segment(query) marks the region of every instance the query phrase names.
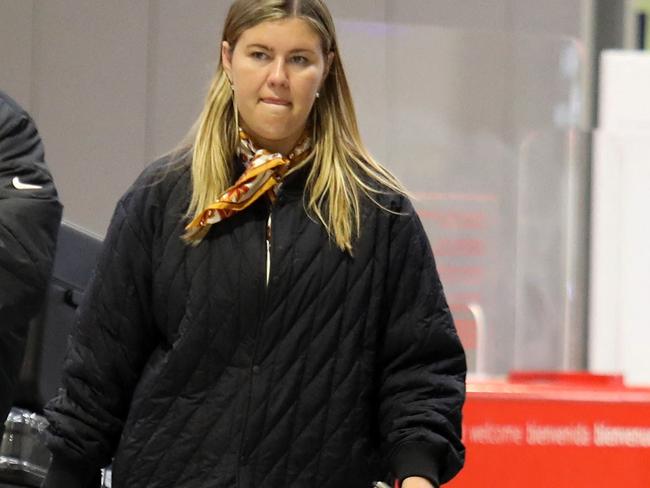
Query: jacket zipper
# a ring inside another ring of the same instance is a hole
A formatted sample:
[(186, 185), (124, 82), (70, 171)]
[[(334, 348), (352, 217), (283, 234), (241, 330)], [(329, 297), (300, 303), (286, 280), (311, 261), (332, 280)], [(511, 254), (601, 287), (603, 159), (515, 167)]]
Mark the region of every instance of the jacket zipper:
[[(248, 459), (243, 455), (246, 439), (246, 435), (248, 428), (248, 416), (250, 412), (250, 406), (252, 391), (252, 382), (255, 375), (255, 359), (257, 355), (257, 350), (258, 332), (264, 319), (266, 312), (266, 305), (268, 293), (268, 284), (270, 279), (271, 263), (271, 243), (272, 233), (271, 229), (272, 223), (272, 204), (269, 208), (269, 214), (267, 218), (264, 233), (266, 255), (265, 258), (265, 285), (263, 293), (262, 308), (255, 339), (255, 344), (253, 354), (253, 360), (251, 363), (249, 373), (250, 377), (249, 390), (249, 397), (245, 409), (244, 424), (241, 437), (239, 452), (239, 468), (242, 462), (248, 463)], [(237, 476), (237, 487), (241, 487), (241, 482), (238, 471)]]
[(272, 210), (270, 210), (268, 218), (266, 224), (266, 234), (265, 232), (266, 238), (266, 285), (268, 289), (269, 280), (270, 276), (271, 264), (271, 235), (272, 229), (271, 231), (272, 219)]

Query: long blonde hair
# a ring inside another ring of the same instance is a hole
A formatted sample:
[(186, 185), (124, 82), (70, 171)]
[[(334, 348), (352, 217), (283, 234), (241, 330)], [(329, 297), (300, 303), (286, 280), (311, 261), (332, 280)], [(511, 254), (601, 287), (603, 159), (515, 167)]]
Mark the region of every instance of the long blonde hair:
[[(377, 193), (384, 191), (405, 192), (398, 180), (371, 157), (361, 140), (350, 90), (340, 58), (332, 17), (322, 0), (236, 0), (231, 6), (225, 22), (222, 41), (227, 41), (232, 49), (244, 31), (262, 22), (297, 17), (306, 21), (320, 35), (324, 57), (333, 52), (332, 65), (312, 110), (313, 149), (311, 154), (300, 166), (311, 164), (306, 185), (306, 210), (320, 221), (339, 248), (351, 252), (355, 238), (361, 233), (360, 199), (363, 193), (374, 201)], [(220, 61), (210, 87), (204, 108), (195, 126), (192, 150), (192, 195), (186, 216), (193, 219), (224, 192), (232, 183), (231, 165), (239, 143), (237, 114), (229, 81)]]

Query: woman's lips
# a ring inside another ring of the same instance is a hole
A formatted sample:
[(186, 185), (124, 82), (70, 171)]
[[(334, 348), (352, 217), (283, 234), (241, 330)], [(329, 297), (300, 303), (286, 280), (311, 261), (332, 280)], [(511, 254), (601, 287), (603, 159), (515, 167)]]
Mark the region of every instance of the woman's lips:
[(262, 98), (261, 101), (268, 104), (274, 105), (287, 106), (291, 103), (287, 100), (275, 98)]

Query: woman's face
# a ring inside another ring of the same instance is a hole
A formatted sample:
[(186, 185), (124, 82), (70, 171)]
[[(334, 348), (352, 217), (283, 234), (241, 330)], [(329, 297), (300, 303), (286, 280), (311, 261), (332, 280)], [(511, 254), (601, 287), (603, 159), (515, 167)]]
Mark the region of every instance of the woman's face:
[(235, 100), (240, 118), (240, 125), (260, 147), (286, 154), (292, 149), (304, 131), (310, 111), (331, 64), (333, 55), (324, 56), (320, 36), (303, 20), (294, 17), (277, 21), (263, 22), (243, 32), (233, 48), (226, 42), (222, 43), (222, 66), (234, 86)]

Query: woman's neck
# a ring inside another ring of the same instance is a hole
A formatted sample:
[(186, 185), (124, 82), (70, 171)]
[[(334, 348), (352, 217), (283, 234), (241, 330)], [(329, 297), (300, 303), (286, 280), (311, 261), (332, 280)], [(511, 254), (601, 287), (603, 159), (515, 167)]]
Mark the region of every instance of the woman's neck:
[(264, 149), (272, 153), (279, 153), (287, 157), (295, 147), (304, 132), (304, 129), (297, 133), (282, 139), (266, 139), (252, 132), (243, 125), (244, 130), (249, 136), (257, 149)]

